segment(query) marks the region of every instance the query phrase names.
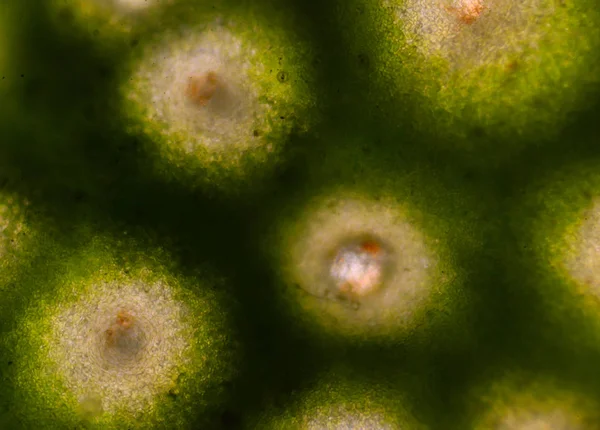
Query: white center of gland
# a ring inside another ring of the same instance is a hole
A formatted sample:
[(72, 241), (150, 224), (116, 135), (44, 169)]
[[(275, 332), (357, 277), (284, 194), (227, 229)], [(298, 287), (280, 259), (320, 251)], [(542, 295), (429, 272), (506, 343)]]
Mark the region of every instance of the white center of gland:
[(354, 297), (362, 297), (371, 293), (381, 285), (384, 271), (383, 262), (385, 254), (382, 248), (377, 242), (369, 240), (349, 246), (343, 247), (337, 253), (330, 269), (330, 273), (336, 284), (338, 292), (343, 296)]

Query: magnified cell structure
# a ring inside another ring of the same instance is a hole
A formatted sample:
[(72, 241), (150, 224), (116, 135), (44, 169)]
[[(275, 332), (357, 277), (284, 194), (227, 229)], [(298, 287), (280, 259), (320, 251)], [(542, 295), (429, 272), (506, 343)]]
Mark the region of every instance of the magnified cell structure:
[(330, 372), (320, 376), (309, 388), (295, 393), (282, 411), (267, 410), (252, 427), (256, 428), (273, 429), (287, 428), (300, 430), (343, 429), (379, 429), (383, 430), (404, 429), (424, 430), (429, 428), (414, 417), (408, 397), (400, 390), (391, 388), (376, 381), (367, 381), (363, 378), (355, 380), (337, 372)]
[(141, 46), (122, 85), (123, 113), (128, 131), (144, 138), (150, 153), (155, 155), (157, 171), (184, 181), (191, 185), (205, 185), (222, 189), (237, 188), (243, 184), (249, 185), (278, 161), (290, 133), (307, 130), (314, 113), (314, 92), (309, 84), (314, 74), (305, 70), (311, 64), (305, 44), (289, 36), (284, 19), (281, 26), (275, 26), (257, 14), (210, 17), (199, 17), (201, 24), (174, 32), (166, 31), (154, 40)]
[(508, 136), (551, 137), (561, 130), (572, 113), (589, 106), (589, 93), (599, 89), (600, 15), (594, 3), (586, 0), (441, 0), (382, 0), (381, 9), (376, 15), (385, 41), (379, 49), (380, 64), (386, 75), (395, 77), (398, 97), (415, 90), (423, 96), (414, 121), (431, 130), (437, 130), (443, 134), (471, 138), (474, 130), (482, 130), (493, 136)]
[[(536, 288), (540, 289), (545, 306), (557, 316), (564, 314), (574, 316), (573, 312), (596, 324), (600, 324), (600, 256), (598, 245), (600, 238), (600, 179), (596, 160), (591, 159), (556, 169), (550, 174), (544, 176), (524, 194), (522, 208), (514, 214), (514, 227), (520, 234), (526, 254), (539, 269), (534, 271), (536, 275)], [(579, 342), (588, 342), (582, 337)]]
[(189, 428), (191, 419), (197, 419), (220, 399), (222, 383), (233, 374), (230, 360), (233, 355), (232, 335), (210, 281), (200, 285), (169, 273), (153, 256), (136, 252), (133, 247), (124, 255), (120, 245), (118, 255), (109, 249), (110, 242), (98, 240), (89, 249), (69, 262), (53, 288), (39, 292), (20, 318), (16, 329), (3, 341), (14, 360), (16, 407), (15, 412), (23, 422), (35, 423), (45, 428), (96, 428), (111, 429), (134, 428), (164, 428), (164, 423), (169, 423), (169, 428)]
[(0, 311), (0, 326), (10, 321), (12, 298), (20, 294), (20, 289), (15, 287), (15, 281), (18, 276), (19, 266), (27, 260), (30, 244), (35, 244), (37, 239), (37, 230), (31, 221), (30, 214), (30, 202), (25, 198), (8, 190), (1, 190), (0, 195)]
[(322, 331), (347, 335), (374, 336), (406, 331), (423, 322), (423, 310), (450, 305), (449, 293), (443, 290), (452, 283), (454, 271), (441, 255), (437, 241), (428, 237), (411, 218), (409, 209), (391, 196), (376, 198), (340, 187), (338, 190), (313, 197), (294, 213), (284, 216), (273, 229), (274, 242), (270, 246), (278, 253), (274, 258), (283, 286), (283, 295), (296, 316)]
[(594, 197), (589, 207), (585, 211), (582, 218), (572, 231), (567, 232), (569, 239), (570, 245), (563, 261), (567, 273), (590, 293), (596, 297), (600, 298), (600, 273), (598, 269), (600, 261), (599, 251), (600, 227), (600, 195)]
[(49, 5), (51, 11), (59, 26), (64, 26), (65, 22), (74, 22), (81, 30), (90, 30), (98, 36), (121, 35), (129, 33), (134, 29), (137, 21), (169, 4), (175, 3), (177, 0), (50, 0)]
[(10, 260), (9, 256), (15, 256), (16, 252), (23, 246), (24, 242), (31, 233), (31, 230), (26, 220), (26, 214), (29, 204), (28, 200), (14, 193), (3, 191), (0, 194), (0, 255), (4, 264)]
[(472, 426), (473, 430), (551, 430), (594, 430), (598, 428), (598, 414), (595, 410), (594, 403), (581, 394), (569, 388), (561, 388), (559, 384), (553, 381), (510, 375), (488, 387), (477, 401), (481, 406)]

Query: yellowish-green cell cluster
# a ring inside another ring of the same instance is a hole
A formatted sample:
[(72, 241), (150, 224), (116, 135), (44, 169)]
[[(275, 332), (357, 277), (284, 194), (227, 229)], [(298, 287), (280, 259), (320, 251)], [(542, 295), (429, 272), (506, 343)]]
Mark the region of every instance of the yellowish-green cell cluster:
[(599, 268), (600, 258), (598, 243), (600, 236), (600, 177), (597, 173), (597, 165), (594, 159), (554, 171), (550, 176), (539, 179), (544, 184), (535, 184), (524, 196), (522, 203), (523, 209), (515, 213), (515, 225), (523, 224), (526, 234), (522, 235), (522, 245), (542, 270), (534, 272), (543, 275), (540, 289), (547, 301), (546, 305), (555, 308), (559, 306), (574, 306), (579, 315), (588, 315), (591, 322), (600, 323), (600, 273)]
[(305, 207), (291, 216), (283, 217), (273, 230), (275, 243), (268, 244), (279, 253), (273, 258), (285, 285), (284, 295), (295, 313), (327, 332), (347, 334), (369, 334), (374, 336), (408, 330), (421, 322), (422, 312), (448, 293), (444, 290), (452, 281), (453, 271), (437, 252), (437, 240), (428, 237), (411, 218), (408, 208), (389, 195), (375, 197), (341, 188), (316, 196), (306, 203)]
[(595, 196), (583, 213), (581, 219), (567, 231), (567, 240), (570, 246), (566, 248), (562, 266), (569, 276), (578, 283), (580, 292), (590, 295), (594, 301), (600, 299), (600, 196)]
[(12, 299), (20, 294), (19, 288), (15, 288), (15, 283), (18, 278), (20, 270), (23, 264), (27, 264), (33, 244), (40, 246), (42, 242), (31, 216), (30, 204), (28, 199), (8, 190), (0, 190), (0, 197), (0, 314), (7, 320), (12, 311)]
[(76, 24), (82, 29), (94, 29), (100, 35), (108, 37), (130, 33), (135, 27), (137, 22), (149, 14), (167, 5), (175, 2), (175, 0), (49, 0), (49, 6), (58, 26), (64, 26), (66, 16), (73, 17)]
[(591, 195), (586, 205), (581, 207), (573, 208), (576, 214), (569, 224), (563, 226), (562, 231), (558, 232), (561, 236), (556, 237), (556, 243), (548, 249), (550, 258), (548, 261), (550, 270), (563, 279), (567, 281), (571, 295), (578, 298), (580, 309), (596, 316), (600, 315), (600, 255), (599, 251), (600, 227), (600, 195)]
[(191, 182), (227, 187), (233, 179), (237, 183), (253, 181), (253, 175), (266, 169), (277, 161), (290, 132), (304, 130), (311, 122), (314, 93), (303, 77), (315, 75), (303, 69), (311, 64), (305, 48), (301, 42), (290, 38), (285, 29), (269, 25), (259, 18), (230, 15), (214, 17), (203, 16), (198, 19), (202, 24), (176, 32), (165, 31), (152, 42), (142, 46), (121, 89), (124, 98), (123, 113), (127, 120), (127, 127), (131, 132), (145, 136), (156, 153), (158, 169), (170, 175), (187, 177)]
[(24, 242), (31, 233), (31, 230), (27, 222), (27, 217), (26, 213), (29, 206), (29, 201), (11, 192), (3, 191), (0, 194), (0, 256), (1, 260), (0, 267), (5, 266), (11, 262), (24, 244)]
[(153, 428), (163, 422), (169, 422), (170, 428), (186, 428), (189, 409), (193, 404), (199, 414), (215, 400), (219, 383), (232, 374), (229, 359), (232, 350), (230, 329), (220, 311), (218, 298), (208, 290), (212, 281), (208, 280), (189, 289), (189, 283), (168, 273), (156, 260), (149, 255), (116, 259), (109, 249), (97, 244), (69, 263), (66, 278), (60, 279), (51, 294), (40, 293), (20, 320), (18, 329), (12, 335), (15, 351), (17, 387), (23, 397), (22, 414), (47, 426), (84, 425), (106, 429), (139, 428)]
[(564, 388), (564, 384), (560, 384), (543, 378), (537, 378), (507, 373), (501, 380), (496, 381), (480, 393), (480, 398), (476, 401), (480, 406), (479, 415), (474, 419), (473, 430), (597, 430), (598, 415), (595, 403), (582, 394), (570, 389)]
[(284, 411), (279, 413), (268, 411), (253, 428), (270, 429), (311, 430), (368, 429), (394, 430), (399, 429), (426, 430), (426, 426), (417, 420), (412, 412), (412, 406), (400, 390), (392, 389), (375, 381), (365, 381), (358, 378), (350, 378), (342, 372), (330, 372), (320, 376), (313, 386), (294, 395)]
[(592, 3), (585, 0), (452, 0), (431, 1), (424, 0), (382, 0), (383, 11), (379, 15), (387, 41), (379, 52), (379, 64), (388, 76), (395, 77), (395, 92), (399, 96), (415, 89), (424, 97), (423, 107), (415, 117), (425, 127), (458, 136), (472, 138), (471, 129), (481, 129), (500, 135), (548, 137), (559, 131), (572, 112), (585, 106), (585, 98), (591, 89), (598, 88), (600, 67), (597, 54), (600, 47), (600, 15)]

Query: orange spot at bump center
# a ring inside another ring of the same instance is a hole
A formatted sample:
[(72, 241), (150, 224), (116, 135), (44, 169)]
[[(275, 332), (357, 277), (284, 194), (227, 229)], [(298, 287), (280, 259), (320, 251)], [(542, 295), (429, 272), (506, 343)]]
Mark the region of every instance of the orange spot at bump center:
[(444, 6), (447, 12), (448, 12), (457, 18), (458, 20), (467, 25), (474, 23), (481, 15), (484, 10), (484, 6), (481, 0), (460, 0), (459, 6)]
[(134, 320), (133, 316), (126, 311), (122, 310), (117, 313), (115, 322), (105, 331), (106, 340), (106, 344), (109, 348), (117, 344), (119, 337), (123, 336), (128, 330), (132, 327)]
[(133, 323), (133, 316), (128, 313), (127, 311), (123, 310), (122, 310), (118, 312), (117, 317), (117, 324), (125, 329), (127, 329), (131, 327)]
[(188, 78), (188, 84), (186, 90), (186, 94), (189, 99), (200, 106), (206, 106), (213, 97), (217, 90), (219, 85), (219, 80), (217, 75), (214, 71), (210, 71), (205, 74), (198, 76), (192, 76)]
[(360, 249), (363, 251), (373, 255), (378, 255), (381, 250), (381, 248), (379, 244), (374, 241), (366, 241), (361, 244)]

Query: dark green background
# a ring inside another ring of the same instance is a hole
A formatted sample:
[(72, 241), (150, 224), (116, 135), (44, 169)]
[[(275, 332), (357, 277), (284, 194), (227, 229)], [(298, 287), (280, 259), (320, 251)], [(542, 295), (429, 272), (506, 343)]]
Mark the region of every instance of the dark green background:
[[(358, 378), (392, 381), (411, 395), (418, 417), (436, 429), (465, 428), (470, 409), (463, 394), (473, 384), (504, 368), (524, 368), (566, 379), (594, 398), (600, 398), (600, 349), (580, 340), (592, 328), (576, 311), (558, 320), (548, 316), (553, 310), (542, 307), (535, 287), (545, 264), (527, 249), (527, 230), (537, 215), (519, 208), (529, 187), (557, 170), (583, 162), (600, 165), (600, 103), (573, 115), (569, 125), (555, 140), (541, 142), (524, 138), (517, 143), (522, 149), (506, 156), (504, 143), (482, 130), (473, 133), (473, 150), (454, 150), (452, 141), (420, 134), (412, 128), (411, 104), (419, 101), (407, 99), (400, 113), (397, 102), (376, 94), (371, 85), (374, 66), (368, 52), (345, 51), (339, 14), (362, 16), (359, 2), (286, 1), (285, 6), (294, 17), (300, 35), (309, 38), (317, 56), (318, 92), (322, 122), (305, 136), (291, 136), (286, 146), (286, 160), (267, 183), (257, 185), (248, 196), (226, 197), (154, 177), (136, 140), (121, 131), (110, 107), (116, 92), (116, 76), (130, 52), (151, 28), (186, 20), (174, 7), (168, 20), (152, 22), (139, 33), (110, 46), (99, 42), (93, 28), (81, 29), (65, 12), (63, 29), (55, 27), (43, 2), (2, 0), (15, 3), (18, 51), (0, 85), (11, 85), (0, 101), (0, 185), (30, 199), (36, 221), (46, 232), (21, 271), (51, 271), (53, 259), (60, 259), (52, 242), (56, 240), (67, 248), (86, 241), (73, 235), (84, 224), (92, 236), (95, 231), (119, 234), (125, 230), (152, 246), (164, 247), (176, 257), (183, 271), (192, 271), (199, 262), (208, 262), (230, 278), (229, 287), (239, 306), (231, 310), (245, 350), (239, 378), (231, 382), (227, 404), (216, 407), (210, 419), (216, 427), (236, 428), (269, 407), (285, 409), (290, 393), (313, 385), (315, 374), (342, 362)], [(408, 175), (415, 172), (411, 190), (422, 209), (428, 205), (439, 217), (465, 215), (482, 243), (477, 249), (456, 249), (455, 263), (468, 274), (466, 287), (473, 296), (472, 310), (467, 316), (472, 330), (466, 342), (449, 329), (456, 342), (435, 343), (448, 333), (440, 333), (427, 340), (353, 343), (343, 341), (323, 343), (311, 337), (278, 309), (272, 295), (276, 281), (266, 263), (256, 251), (264, 221), (293, 199), (334, 183), (355, 183), (375, 175)], [(0, 413), (9, 414), (11, 394), (10, 352), (1, 351)], [(0, 331), (11, 330), (13, 317), (27, 302), (27, 289), (14, 282), (9, 296), (13, 310), (0, 316)], [(599, 100), (599, 88), (587, 96)]]

